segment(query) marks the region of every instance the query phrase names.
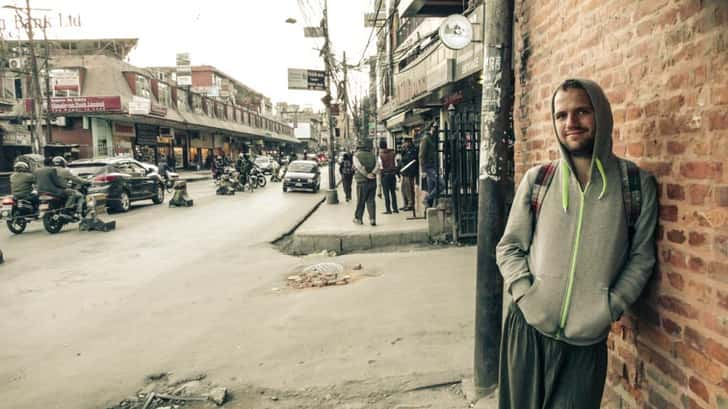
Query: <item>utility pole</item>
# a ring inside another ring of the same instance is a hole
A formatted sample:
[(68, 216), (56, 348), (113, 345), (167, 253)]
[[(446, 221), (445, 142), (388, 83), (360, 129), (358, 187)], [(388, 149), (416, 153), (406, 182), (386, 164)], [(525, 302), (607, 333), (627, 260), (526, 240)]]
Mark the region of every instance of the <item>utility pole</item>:
[(35, 145), (33, 150), (37, 149), (37, 153), (43, 154), (42, 149), (48, 142), (44, 140), (41, 121), (42, 112), (41, 91), (39, 76), (38, 64), (35, 50), (33, 28), (33, 22), (31, 14), (30, 0), (26, 0), (26, 6), (25, 11), (27, 19), (26, 22), (26, 30), (28, 38), (28, 44), (30, 51), (31, 63), (33, 104), (35, 116), (34, 131), (37, 147)]
[(344, 106), (343, 111), (345, 115), (345, 130), (344, 137), (345, 141), (344, 145), (348, 148), (350, 138), (349, 131), (349, 119), (348, 106), (349, 102), (348, 97), (348, 83), (346, 57), (346, 53), (344, 50), (343, 55), (343, 75), (344, 79), (343, 90), (343, 94)]
[(47, 37), (47, 31), (45, 26), (43, 27), (44, 45), (45, 50), (44, 57), (45, 76), (46, 98), (46, 114), (45, 118), (46, 130), (45, 139), (46, 137), (46, 143), (50, 143), (52, 139), (51, 114), (51, 92), (50, 78), (49, 55), (49, 43)]
[(512, 31), (514, 0), (488, 0), (484, 8), (484, 30), (483, 81), (481, 115), (482, 127), (480, 161), (477, 256), (474, 373), (475, 394), (481, 397), (494, 391), (498, 384), (499, 350), (501, 332), (503, 293), (501, 276), (495, 260), (495, 248), (503, 233), (507, 218), (509, 204), (513, 196), (513, 132), (512, 115), (514, 87), (514, 78), (512, 64)]
[(338, 197), (336, 188), (335, 171), (334, 137), (335, 135), (333, 119), (331, 112), (331, 96), (330, 85), (333, 78), (330, 63), (330, 43), (328, 27), (327, 0), (324, 0), (323, 19), (323, 27), (325, 42), (323, 49), (326, 77), (327, 75), (325, 103), (328, 118), (329, 132), (329, 159), (328, 157), (329, 189), (326, 198), (327, 204), (339, 204)]

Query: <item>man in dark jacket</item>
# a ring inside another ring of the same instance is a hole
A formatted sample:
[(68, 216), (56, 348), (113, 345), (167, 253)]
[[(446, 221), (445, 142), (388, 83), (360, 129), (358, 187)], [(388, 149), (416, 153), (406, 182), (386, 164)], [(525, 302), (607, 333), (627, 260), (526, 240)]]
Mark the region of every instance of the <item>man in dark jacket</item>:
[(393, 150), (387, 149), (387, 143), (385, 140), (381, 140), (379, 145), (380, 149), (378, 160), (381, 168), (381, 181), (385, 202), (385, 210), (384, 214), (398, 213), (396, 193), (396, 177), (398, 174), (398, 170), (395, 161), (395, 154)]
[(10, 177), (11, 193), (16, 199), (23, 200), (33, 200), (35, 196), (32, 193), (34, 184), (36, 184), (36, 176), (31, 172), (28, 164), (22, 161), (17, 161), (13, 167), (14, 172)]
[(403, 142), (402, 149), (402, 159), (400, 169), (401, 181), (401, 189), (404, 202), (404, 207), (400, 208), (400, 210), (409, 211), (414, 208), (414, 188), (419, 166), (417, 161), (418, 157), (417, 149), (412, 143), (412, 139), (408, 136), (406, 136)]
[(66, 180), (60, 176), (57, 167), (43, 167), (35, 170), (35, 175), (37, 182), (37, 186), (39, 193), (48, 193), (54, 196), (66, 199), (66, 203), (65, 207), (68, 209), (73, 208), (74, 204), (77, 205), (76, 209), (79, 214), (81, 212), (83, 203), (83, 196), (77, 191), (68, 187)]
[(419, 163), (421, 168), (421, 172), (425, 175), (427, 182), (427, 195), (425, 199), (425, 205), (428, 207), (434, 207), (436, 197), (438, 194), (438, 178), (437, 171), (438, 165), (437, 161), (438, 157), (438, 148), (437, 143), (439, 132), (437, 122), (433, 121), (425, 133), (420, 143), (419, 154)]
[(355, 214), (354, 223), (362, 225), (363, 223), (362, 219), (365, 205), (366, 205), (372, 227), (376, 225), (375, 203), (376, 185), (376, 175), (379, 170), (379, 165), (376, 156), (371, 152), (371, 148), (367, 141), (361, 141), (358, 147), (358, 151), (354, 157), (353, 164), (356, 171), (354, 175), (357, 185), (357, 204)]
[(354, 175), (353, 159), (350, 153), (346, 152), (343, 156), (342, 160), (339, 167), (339, 171), (342, 179), (342, 184), (347, 202), (351, 200), (352, 192), (352, 183)]
[(62, 156), (57, 156), (52, 159), (52, 165), (56, 168), (57, 174), (65, 187), (64, 190), (67, 196), (66, 207), (68, 209), (75, 207), (77, 217), (79, 217), (83, 209), (83, 196), (76, 188), (90, 184), (91, 183), (73, 174), (67, 167), (67, 161)]

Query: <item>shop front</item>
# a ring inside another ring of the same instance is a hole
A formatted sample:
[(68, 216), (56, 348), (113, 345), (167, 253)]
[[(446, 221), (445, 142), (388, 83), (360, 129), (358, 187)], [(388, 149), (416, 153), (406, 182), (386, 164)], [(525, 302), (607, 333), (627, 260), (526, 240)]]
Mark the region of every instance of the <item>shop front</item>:
[(209, 169), (211, 165), (213, 156), (213, 138), (211, 134), (198, 132), (199, 131), (188, 131), (190, 134), (190, 143), (188, 149), (188, 157), (191, 158), (191, 163), (195, 168), (202, 169), (202, 168)]
[(118, 122), (114, 120), (112, 127), (112, 155), (116, 157), (133, 157), (133, 147), (136, 134), (135, 131), (135, 127), (133, 123)]
[(90, 118), (93, 152), (92, 156), (95, 158), (113, 156), (113, 148), (112, 125), (110, 120), (95, 118)]
[(134, 153), (134, 158), (142, 162), (157, 164), (159, 159), (159, 154), (157, 148), (157, 143), (160, 131), (158, 126), (145, 124), (135, 124), (135, 131), (136, 135), (135, 139), (135, 143), (133, 147)]
[(8, 172), (12, 171), (12, 166), (15, 158), (21, 155), (30, 153), (32, 152), (31, 139), (29, 131), (25, 127), (13, 125), (4, 122), (0, 124), (0, 132), (2, 132), (2, 144), (0, 144), (0, 172)]

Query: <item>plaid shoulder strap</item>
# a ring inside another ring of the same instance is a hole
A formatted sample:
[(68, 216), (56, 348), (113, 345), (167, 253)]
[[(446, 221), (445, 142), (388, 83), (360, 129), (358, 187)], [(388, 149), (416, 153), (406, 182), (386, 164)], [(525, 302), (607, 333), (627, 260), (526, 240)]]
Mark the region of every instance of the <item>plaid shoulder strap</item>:
[(622, 191), (625, 213), (630, 240), (633, 237), (637, 220), (641, 212), (641, 185), (639, 169), (635, 163), (624, 159), (619, 159), (621, 175)]
[(546, 194), (558, 165), (558, 160), (541, 165), (539, 168), (531, 193), (531, 207), (534, 221), (537, 220), (539, 214)]

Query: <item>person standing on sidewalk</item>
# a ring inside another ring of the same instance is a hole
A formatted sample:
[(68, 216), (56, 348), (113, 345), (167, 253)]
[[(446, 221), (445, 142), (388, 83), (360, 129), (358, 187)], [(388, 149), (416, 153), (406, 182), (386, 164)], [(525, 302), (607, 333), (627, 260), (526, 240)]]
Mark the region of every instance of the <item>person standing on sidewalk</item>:
[(501, 344), (499, 402), (500, 409), (578, 408), (599, 409), (608, 367), (606, 338), (612, 325), (640, 295), (655, 266), (655, 233), (657, 221), (656, 181), (654, 177), (630, 162), (615, 156), (612, 151), (613, 117), (609, 102), (599, 85), (589, 80), (566, 80), (556, 90), (551, 101), (553, 124), (561, 156), (559, 160), (533, 168), (526, 172), (515, 196), (504, 234), (496, 249), (497, 263), (513, 300), (505, 319)]
[(352, 183), (354, 175), (353, 159), (351, 154), (347, 151), (343, 156), (339, 168), (339, 172), (341, 176), (343, 188), (345, 193), (346, 201), (349, 202), (352, 196)]
[(399, 170), (401, 177), (401, 189), (404, 202), (404, 206), (398, 210), (409, 211), (413, 209), (415, 205), (414, 198), (414, 191), (415, 181), (418, 171), (419, 166), (417, 162), (418, 156), (417, 149), (412, 143), (411, 137), (405, 136), (403, 143), (401, 156), (402, 158)]
[(395, 152), (387, 148), (387, 143), (385, 140), (381, 140), (379, 145), (380, 149), (378, 159), (381, 170), (381, 183), (385, 201), (385, 210), (384, 214), (398, 213), (396, 193), (396, 178), (398, 175), (398, 170), (395, 161)]
[(375, 197), (377, 185), (376, 180), (376, 176), (379, 171), (379, 165), (376, 157), (371, 151), (370, 145), (365, 141), (361, 141), (358, 147), (358, 152), (354, 155), (353, 164), (355, 171), (354, 178), (357, 184), (357, 203), (354, 221), (355, 224), (363, 224), (362, 220), (365, 204), (369, 215), (371, 225), (376, 226), (376, 218)]
[(427, 194), (423, 203), (429, 208), (434, 206), (436, 197), (438, 194), (438, 184), (437, 165), (438, 152), (437, 141), (439, 130), (436, 120), (433, 120), (428, 128), (425, 132), (420, 144), (419, 151), (419, 163), (421, 167), (421, 174), (425, 175), (427, 183)]

